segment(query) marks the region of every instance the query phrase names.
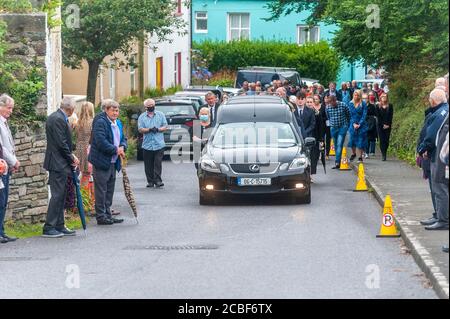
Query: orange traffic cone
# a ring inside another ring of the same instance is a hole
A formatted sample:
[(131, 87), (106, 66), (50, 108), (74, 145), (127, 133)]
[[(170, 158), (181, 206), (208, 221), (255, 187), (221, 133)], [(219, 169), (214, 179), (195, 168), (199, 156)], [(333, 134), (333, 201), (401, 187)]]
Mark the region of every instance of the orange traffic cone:
[(384, 206), (383, 211), (383, 216), (382, 223), (379, 235), (377, 235), (378, 238), (389, 237), (399, 237), (401, 236), (397, 229), (395, 222), (394, 214), (392, 206), (391, 198), (388, 194), (386, 197)]
[(335, 140), (331, 139), (330, 147), (330, 151), (329, 156), (336, 156), (334, 141)]
[(368, 191), (368, 189), (365, 178), (364, 168), (362, 163), (360, 163), (358, 169), (358, 178), (356, 186), (354, 191), (357, 192), (363, 192)]
[(343, 147), (342, 152), (341, 162), (340, 166), (340, 170), (346, 171), (351, 170), (350, 166), (349, 165), (349, 161), (347, 157), (346, 151), (346, 147)]

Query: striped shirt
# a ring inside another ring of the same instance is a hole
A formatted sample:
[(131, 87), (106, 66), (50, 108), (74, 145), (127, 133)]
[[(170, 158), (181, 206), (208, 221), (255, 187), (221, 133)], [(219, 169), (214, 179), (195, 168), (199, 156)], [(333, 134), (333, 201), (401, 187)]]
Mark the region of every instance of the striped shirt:
[(341, 102), (338, 101), (336, 107), (331, 106), (327, 106), (326, 109), (326, 113), (331, 127), (338, 127), (349, 126), (350, 120), (350, 112), (348, 107), (345, 103)]

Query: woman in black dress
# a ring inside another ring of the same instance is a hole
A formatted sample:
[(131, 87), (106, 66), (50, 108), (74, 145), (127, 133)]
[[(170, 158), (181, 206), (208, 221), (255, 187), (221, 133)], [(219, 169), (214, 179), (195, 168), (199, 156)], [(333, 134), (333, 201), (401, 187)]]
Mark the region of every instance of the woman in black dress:
[(380, 148), (382, 155), (382, 160), (386, 162), (387, 152), (389, 145), (392, 124), (393, 118), (393, 106), (389, 102), (388, 95), (384, 92), (380, 97), (380, 101), (377, 108), (378, 127), (378, 131), (380, 143)]
[(316, 140), (316, 145), (311, 151), (311, 175), (316, 174), (317, 170), (317, 165), (320, 157), (320, 153), (324, 148), (324, 140), (326, 124), (326, 116), (325, 107), (322, 105), (321, 100), (319, 95), (315, 95), (312, 97), (308, 97), (306, 102), (308, 107), (309, 107), (314, 111), (315, 115), (315, 128), (313, 132), (313, 136)]
[(367, 146), (365, 152), (365, 158), (369, 158), (369, 155), (374, 156), (376, 147), (376, 141), (378, 137), (377, 124), (377, 120), (376, 115), (377, 117), (376, 102), (376, 98), (375, 94), (372, 90), (368, 95), (363, 94), (363, 100), (365, 100), (367, 104), (368, 108), (366, 122), (367, 120), (368, 130), (367, 135), (368, 141)]

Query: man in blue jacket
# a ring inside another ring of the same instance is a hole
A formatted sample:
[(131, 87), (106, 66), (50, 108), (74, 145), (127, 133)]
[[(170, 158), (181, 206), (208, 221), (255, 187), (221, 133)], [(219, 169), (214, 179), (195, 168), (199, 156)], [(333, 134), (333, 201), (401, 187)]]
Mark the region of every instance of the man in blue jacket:
[(448, 184), (439, 182), (435, 175), (437, 171), (436, 167), (438, 164), (438, 154), (436, 146), (438, 133), (448, 114), (449, 108), (445, 92), (440, 89), (434, 89), (430, 95), (430, 106), (436, 110), (425, 124), (426, 128), (425, 136), (419, 145), (417, 150), (420, 156), (431, 159), (431, 173), (432, 191), (434, 194), (436, 205), (437, 218), (432, 224), (425, 227), (426, 230), (448, 230), (449, 228), (448, 220), (449, 202), (449, 193)]
[(120, 157), (125, 155), (125, 151), (127, 147), (127, 142), (123, 132), (123, 127), (118, 119), (119, 113), (119, 104), (113, 100), (107, 99), (102, 102), (102, 107), (105, 111), (97, 115), (93, 125), (91, 147), (89, 157), (89, 161), (93, 166), (93, 173), (95, 193), (95, 205), (96, 217), (98, 225), (110, 225), (123, 222), (123, 219), (112, 218), (111, 207), (115, 188), (116, 172), (120, 171), (121, 167)]

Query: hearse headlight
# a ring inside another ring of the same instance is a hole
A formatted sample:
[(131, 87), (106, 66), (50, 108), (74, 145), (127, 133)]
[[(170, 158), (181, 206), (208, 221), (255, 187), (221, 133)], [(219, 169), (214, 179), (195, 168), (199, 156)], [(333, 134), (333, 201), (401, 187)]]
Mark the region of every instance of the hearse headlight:
[(300, 156), (302, 157), (295, 158), (292, 162), (289, 168), (289, 170), (302, 169), (306, 168), (308, 165), (308, 158), (305, 156)]
[(209, 172), (219, 173), (221, 172), (219, 166), (211, 159), (206, 157), (201, 160), (201, 169), (202, 169)]

